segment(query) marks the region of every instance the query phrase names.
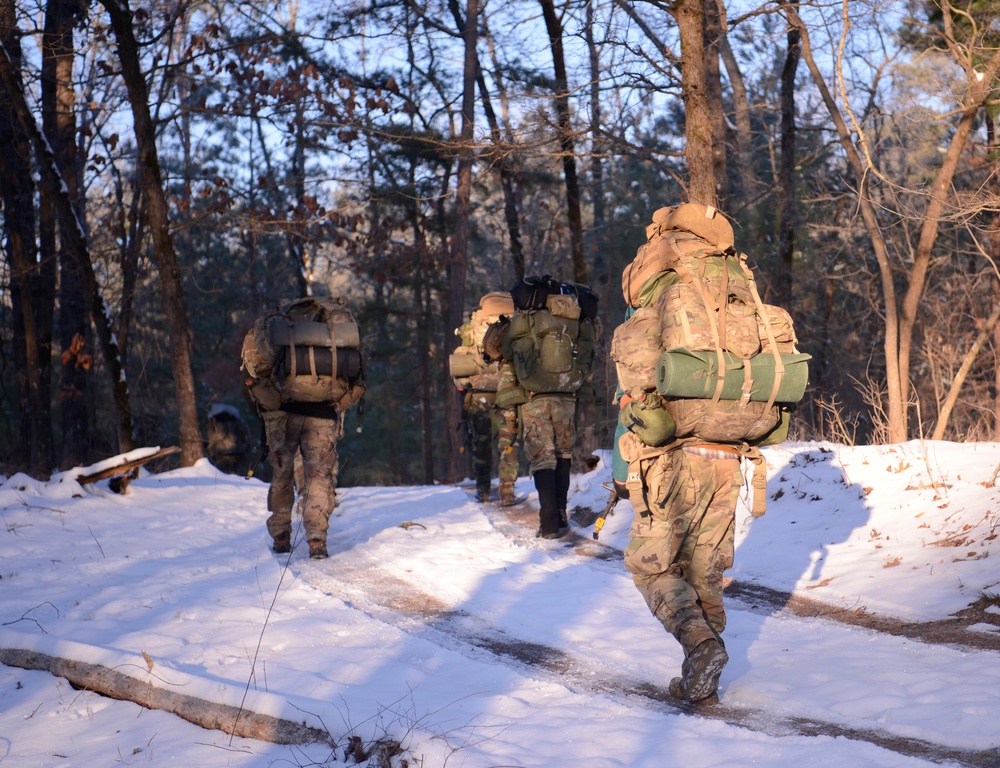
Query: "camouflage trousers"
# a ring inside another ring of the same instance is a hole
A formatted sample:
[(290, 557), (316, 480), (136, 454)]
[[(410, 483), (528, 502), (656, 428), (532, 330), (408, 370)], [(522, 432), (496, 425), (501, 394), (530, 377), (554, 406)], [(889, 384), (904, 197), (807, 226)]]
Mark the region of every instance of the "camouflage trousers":
[(576, 398), (574, 394), (534, 396), (521, 406), (521, 413), (525, 454), (530, 464), (530, 469), (532, 473), (545, 469), (556, 469), (557, 458), (571, 458), (573, 446), (576, 438), (575, 429), (575, 420)]
[(512, 485), (518, 477), (518, 412), (516, 406), (507, 408), (493, 408), (493, 419), (497, 429), (497, 442), (499, 454), (498, 469), (498, 478), (502, 488), (505, 485)]
[(495, 396), (491, 393), (469, 392), (465, 400), (466, 417), (470, 422), (473, 473), (479, 489), (488, 489), (492, 475), (494, 443), (499, 451), (497, 475), (501, 484), (507, 482), (512, 483), (516, 480), (518, 472), (517, 439), (517, 408), (497, 408), (494, 404)]
[[(291, 531), (291, 519), (297, 485), (302, 494), (302, 516), (307, 539), (326, 541), (329, 517), (336, 503), (336, 477), (338, 466), (336, 444), (342, 430), (341, 419), (329, 419), (272, 411), (264, 413), (266, 436), (273, 473), (267, 500), (270, 515), (267, 520), (267, 530), (272, 537)], [(296, 483), (296, 454), (301, 456), (302, 478)]]
[(652, 613), (670, 633), (676, 637), (687, 655), (704, 640), (720, 637), (727, 623), (723, 603), (723, 573), (733, 565), (735, 510), (743, 480), (739, 457), (726, 454), (709, 456), (698, 454), (699, 448), (682, 448), (643, 460), (640, 469), (642, 487), (633, 489), (634, 478), (629, 482), (630, 494), (636, 513), (625, 555), (625, 565)]

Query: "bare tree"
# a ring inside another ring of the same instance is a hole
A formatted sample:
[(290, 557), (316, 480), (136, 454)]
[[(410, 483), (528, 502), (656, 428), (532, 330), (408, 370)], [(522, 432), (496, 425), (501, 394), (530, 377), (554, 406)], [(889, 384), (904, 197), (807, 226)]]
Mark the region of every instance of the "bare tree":
[[(786, 36), (787, 43), (784, 64), (781, 75), (781, 148), (779, 177), (780, 185), (778, 252), (780, 269), (774, 282), (776, 303), (782, 306), (791, 307), (793, 294), (793, 263), (796, 244), (797, 220), (796, 171), (797, 160), (796, 119), (795, 97), (796, 93), (796, 75), (801, 57), (800, 31), (794, 26), (789, 26)], [(793, 1), (790, 5), (798, 5)]]
[(705, 73), (706, 94), (710, 108), (709, 112), (712, 122), (712, 148), (713, 174), (715, 181), (715, 204), (723, 210), (730, 211), (726, 142), (726, 113), (723, 107), (723, 96), (720, 59), (725, 31), (722, 26), (722, 18), (717, 0), (703, 0), (704, 15), (703, 20), (704, 29)]
[(20, 419), (20, 437), (22, 460), (33, 470), (47, 477), (52, 471), (52, 440), (50, 394), (52, 324), (56, 262), (50, 258), (39, 262), (35, 231), (36, 221), (31, 161), (32, 150), (28, 128), (24, 125), (19, 107), (24, 98), (20, 70), (22, 57), (15, 2), (3, 0), (0, 4), (0, 69), (4, 75), (0, 87), (0, 187), (2, 191), (7, 254), (11, 267), (15, 357)]
[[(478, 68), (477, 46), (479, 11), (478, 0), (467, 0), (464, 21), (461, 31), (464, 48), (463, 89), (455, 200), (455, 218), (448, 269), (449, 282), (448, 289), (447, 327), (458, 328), (464, 320), (465, 283), (468, 248), (474, 152), (475, 109)], [(460, 403), (456, 394), (446, 398), (446, 423), (450, 434), (456, 434), (460, 418)], [(457, 450), (449, 452), (448, 478), (453, 480), (464, 476)]]
[(712, 107), (709, 100), (709, 89), (707, 81), (703, 0), (676, 0), (666, 5), (678, 27), (681, 50), (682, 94), (685, 116), (685, 155), (688, 165), (688, 193), (689, 201), (715, 206), (717, 185), (715, 167)]
[(555, 104), (560, 151), (566, 190), (567, 215), (571, 242), (571, 249), (575, 281), (582, 284), (588, 283), (588, 272), (585, 257), (582, 230), (582, 218), (579, 185), (576, 167), (574, 129), (572, 125), (569, 102), (569, 84), (562, 38), (563, 34), (562, 24), (556, 12), (553, 0), (540, 0), (554, 66)]
[[(69, 467), (84, 464), (88, 458), (89, 428), (87, 407), (91, 333), (87, 307), (85, 280), (78, 262), (62, 245), (57, 245), (56, 217), (52, 202), (44, 195), (40, 207), (40, 237), (43, 253), (53, 257), (58, 253), (60, 298), (59, 327), (61, 374), (59, 398), (62, 414), (62, 466)], [(77, 156), (75, 94), (73, 83), (73, 28), (83, 9), (79, 0), (52, 0), (46, 6), (45, 23), (42, 45), (42, 111), (43, 129), (54, 154), (68, 195), (80, 222), (85, 222), (81, 192), (81, 165)]]
[(0, 86), (6, 90), (13, 119), (11, 123), (18, 126), (19, 133), (29, 140), (38, 160), (40, 187), (54, 204), (65, 247), (77, 262), (83, 274), (91, 304), (91, 315), (96, 327), (105, 362), (108, 366), (115, 395), (119, 448), (125, 452), (135, 448), (127, 385), (124, 375), (118, 346), (112, 330), (110, 314), (101, 294), (91, 262), (84, 229), (66, 192), (67, 188), (60, 175), (57, 162), (30, 111), (11, 59), (7, 56), (6, 49), (0, 57)]
[(154, 259), (158, 269), (162, 299), (171, 338), (171, 357), (178, 411), (181, 464), (188, 467), (204, 456), (203, 442), (198, 423), (196, 397), (191, 362), (191, 342), (187, 317), (184, 306), (181, 274), (172, 239), (156, 144), (155, 132), (150, 113), (146, 81), (140, 66), (139, 49), (132, 23), (132, 13), (126, 2), (103, 0), (103, 4), (108, 12), (116, 38), (121, 71), (129, 96), (139, 157), (140, 176), (146, 207), (146, 214), (151, 233)]
[[(741, 199), (739, 207), (744, 208), (752, 207), (759, 192), (758, 188), (759, 182), (756, 176), (752, 148), (752, 134), (751, 113), (748, 94), (741, 68), (730, 43), (726, 8), (723, 0), (717, 0), (720, 33), (716, 41), (727, 73), (733, 102), (735, 129), (736, 158), (738, 167), (737, 180), (737, 189)], [(731, 204), (726, 208), (728, 213), (735, 213), (738, 206)]]

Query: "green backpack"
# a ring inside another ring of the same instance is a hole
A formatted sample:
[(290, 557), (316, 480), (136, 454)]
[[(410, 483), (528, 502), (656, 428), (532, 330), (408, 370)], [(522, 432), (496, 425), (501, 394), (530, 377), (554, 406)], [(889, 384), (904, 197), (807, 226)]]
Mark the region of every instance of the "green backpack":
[(568, 294), (551, 294), (546, 297), (545, 308), (515, 312), (503, 340), (504, 358), (512, 363), (518, 381), (523, 388), (532, 393), (575, 393), (592, 372), (597, 332), (594, 321), (587, 317), (581, 317), (581, 308), (575, 296)]
[(661, 446), (680, 439), (696, 439), (714, 443), (761, 445), (779, 442), (787, 437), (789, 409), (803, 397), (808, 381), (808, 355), (799, 353), (791, 316), (781, 308), (761, 303), (746, 257), (734, 252), (729, 224), (712, 208), (688, 204), (658, 210), (634, 261), (623, 272), (623, 293), (633, 312), (614, 332), (611, 355), (615, 362), (621, 390), (632, 395), (621, 421), (648, 446)]
[(259, 318), (243, 340), (243, 366), (248, 376), (247, 387), (254, 400), (265, 410), (275, 410), (288, 403), (320, 403), (344, 409), (359, 401), (366, 391), (364, 364), (359, 326), (352, 312), (337, 299), (308, 297), (282, 303), (277, 311), (268, 313)]

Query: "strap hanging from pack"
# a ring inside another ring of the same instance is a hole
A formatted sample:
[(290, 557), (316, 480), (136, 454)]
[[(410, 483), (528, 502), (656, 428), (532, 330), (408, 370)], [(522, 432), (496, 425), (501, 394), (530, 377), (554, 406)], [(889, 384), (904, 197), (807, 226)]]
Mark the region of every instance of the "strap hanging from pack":
[(766, 483), (767, 463), (766, 459), (758, 447), (743, 443), (739, 448), (740, 454), (753, 464), (753, 471), (751, 483), (752, 500), (751, 507), (751, 515), (756, 518), (764, 515), (766, 511)]
[(289, 354), (290, 358), (289, 367), (289, 377), (294, 379), (297, 374), (297, 359), (294, 328), (295, 326), (294, 320), (287, 318)]

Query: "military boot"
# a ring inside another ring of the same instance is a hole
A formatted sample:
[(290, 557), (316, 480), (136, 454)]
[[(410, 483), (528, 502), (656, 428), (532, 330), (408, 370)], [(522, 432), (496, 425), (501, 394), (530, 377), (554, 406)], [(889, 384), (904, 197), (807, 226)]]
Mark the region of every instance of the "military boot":
[(505, 507), (511, 506), (515, 503), (514, 482), (501, 482), (499, 488), (501, 506)]
[(556, 487), (555, 469), (544, 469), (534, 472), (534, 480), (539, 499), (539, 514), (540, 526), (536, 535), (541, 538), (552, 539), (560, 537)]
[(685, 659), (682, 669), (682, 677), (672, 679), (669, 686), (670, 694), (691, 702), (710, 703), (718, 700), (717, 695), (718, 681), (729, 657), (721, 643), (714, 639), (707, 639), (697, 646)]
[(278, 554), (283, 554), (291, 551), (290, 538), (290, 533), (286, 531), (280, 533), (273, 538), (273, 551)]
[(476, 482), (476, 499), (480, 502), (488, 502), (490, 498), (491, 478), (488, 473), (484, 475), (477, 471)]
[(327, 545), (325, 541), (318, 539), (310, 539), (309, 541), (310, 559), (324, 559), (328, 557)]

